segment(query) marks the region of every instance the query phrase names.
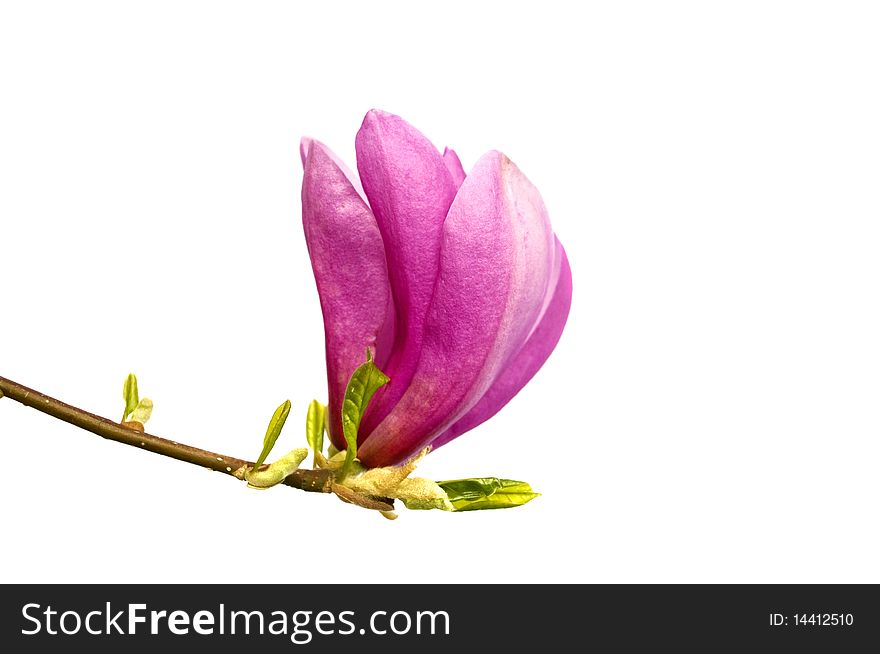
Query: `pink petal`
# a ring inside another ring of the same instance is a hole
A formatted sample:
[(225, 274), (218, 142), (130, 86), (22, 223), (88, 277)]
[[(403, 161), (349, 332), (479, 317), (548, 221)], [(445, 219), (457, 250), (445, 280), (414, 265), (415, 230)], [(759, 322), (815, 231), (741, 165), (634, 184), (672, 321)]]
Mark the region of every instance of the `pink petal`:
[(435, 449), (477, 426), (493, 416), (514, 397), (537, 372), (552, 352), (559, 340), (568, 316), (571, 302), (572, 286), (571, 271), (562, 245), (556, 240), (558, 264), (554, 292), (548, 296), (550, 300), (537, 325), (522, 348), (508, 363), (487, 391), (472, 409), (431, 443)]
[(316, 143), (322, 146), (324, 151), (344, 174), (366, 204), (366, 196), (362, 187), (359, 176), (352, 171), (345, 162), (340, 159), (330, 148), (314, 139), (307, 137), (301, 138), (300, 149), (301, 159), (304, 167), (311, 146)]
[(459, 158), (454, 150), (445, 147), (443, 155), (443, 159), (449, 171), (456, 189), (460, 187), (466, 176), (466, 175)]
[(303, 224), (324, 317), (330, 415), (329, 432), (335, 446), (343, 450), (346, 444), (342, 435), (341, 410), (345, 389), (351, 374), (365, 359), (367, 347), (375, 347), (377, 354), (377, 364), (381, 367), (385, 362), (378, 357), (380, 352), (387, 352), (393, 339), (394, 319), (383, 242), (372, 213), (328, 148), (318, 141), (303, 141), (304, 171), (302, 194)]
[(443, 238), (437, 283), (424, 329), (417, 369), (403, 397), (359, 448), (359, 458), (370, 467), (395, 464), (413, 455), (465, 414), (483, 396), (514, 353), (522, 349), (541, 313), (553, 274), (554, 239), (541, 197), (521, 171), (499, 152), (485, 154), (464, 181), (443, 225)]
[(392, 380), (375, 395), (361, 425), (360, 434), (364, 439), (393, 407), (408, 388), (421, 353), (425, 320), (437, 275), (443, 223), (457, 190), (440, 153), (421, 133), (397, 116), (372, 109), (366, 116), (356, 138), (357, 163), (361, 179), (384, 241), (391, 289), (397, 314), (397, 337), (383, 370)]

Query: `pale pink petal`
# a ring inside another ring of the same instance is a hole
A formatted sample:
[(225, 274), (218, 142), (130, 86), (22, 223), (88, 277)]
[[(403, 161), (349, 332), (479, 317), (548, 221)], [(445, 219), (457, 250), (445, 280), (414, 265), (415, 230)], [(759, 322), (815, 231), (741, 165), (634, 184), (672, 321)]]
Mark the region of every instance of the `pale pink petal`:
[(460, 187), (466, 176), (466, 175), (459, 158), (454, 150), (445, 147), (443, 155), (443, 159), (449, 171), (456, 189)]
[(484, 394), (473, 408), (431, 443), (432, 447), (436, 449), (492, 417), (515, 396), (540, 369), (559, 341), (569, 313), (572, 291), (571, 271), (563, 248), (557, 239), (556, 244), (559, 266), (553, 293), (548, 295), (550, 299), (543, 314), (525, 344), (499, 374), (488, 391)]
[(527, 340), (544, 307), (553, 273), (555, 250), (553, 234), (539, 193), (512, 162), (499, 152), (485, 154), (464, 181), (443, 225), (439, 272), (423, 333), (417, 368), (404, 395), (388, 415), (365, 440), (357, 455), (368, 467), (395, 464), (413, 455), (464, 415), (484, 395), (507, 363)]

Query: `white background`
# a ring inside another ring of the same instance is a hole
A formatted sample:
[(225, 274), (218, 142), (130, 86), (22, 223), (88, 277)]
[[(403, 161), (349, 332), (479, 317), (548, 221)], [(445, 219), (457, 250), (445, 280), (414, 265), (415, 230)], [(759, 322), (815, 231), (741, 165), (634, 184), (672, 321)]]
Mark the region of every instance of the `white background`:
[(376, 106), (404, 116), (439, 145), (456, 147), (467, 169), (488, 148), (504, 150), (540, 188), (573, 267), (575, 292), (570, 322), (555, 354), (530, 385), (494, 419), (427, 458), (421, 474), (437, 479), (488, 474), (528, 480), (545, 495), (522, 509), (468, 514), (406, 512), (393, 523), (332, 498), (280, 488), (256, 493), (227, 477), (102, 440), (7, 400), (0, 400), (2, 581), (96, 581), (719, 582), (880, 582), (878, 500), (880, 341), (880, 193), (880, 23), (871, 3), (503, 3), (25, 2), (0, 5), (0, 374), (102, 415), (120, 415), (122, 379), (133, 370), (156, 407), (149, 431), (232, 455), (256, 457), (269, 415), (287, 397), (295, 404), (278, 452), (303, 445), (304, 410), (312, 397), (325, 398), (321, 317), (300, 225), (300, 136), (319, 137), (353, 165), (353, 139), (365, 111)]

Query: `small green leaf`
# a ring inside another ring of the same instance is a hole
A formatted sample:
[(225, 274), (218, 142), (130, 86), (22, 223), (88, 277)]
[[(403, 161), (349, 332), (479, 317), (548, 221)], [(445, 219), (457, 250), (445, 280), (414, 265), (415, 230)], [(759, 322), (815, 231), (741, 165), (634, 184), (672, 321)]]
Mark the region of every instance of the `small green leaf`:
[(462, 511), (509, 508), (520, 506), (541, 495), (533, 491), (528, 483), (519, 481), (495, 478), (471, 478), (436, 482), (445, 491), (456, 511)]
[(323, 443), (326, 415), (326, 406), (314, 399), (309, 405), (306, 420), (306, 434), (307, 442), (312, 451), (316, 453), (323, 453)]
[(122, 421), (124, 422), (129, 415), (135, 410), (139, 402), (137, 379), (135, 375), (130, 373), (124, 382), (123, 393), (123, 398), (125, 402), (125, 409)]
[(274, 446), (279, 436), (289, 414), (291, 407), (291, 402), (287, 400), (277, 408), (269, 424), (265, 437), (262, 451), (254, 466), (254, 470), (259, 469)]
[(367, 361), (356, 369), (351, 377), (346, 390), (342, 411), (343, 434), (347, 445), (345, 461), (341, 471), (340, 478), (344, 478), (356, 456), (357, 450), (357, 436), (360, 423), (369, 402), (377, 390), (391, 380), (373, 363), (371, 351), (367, 350)]

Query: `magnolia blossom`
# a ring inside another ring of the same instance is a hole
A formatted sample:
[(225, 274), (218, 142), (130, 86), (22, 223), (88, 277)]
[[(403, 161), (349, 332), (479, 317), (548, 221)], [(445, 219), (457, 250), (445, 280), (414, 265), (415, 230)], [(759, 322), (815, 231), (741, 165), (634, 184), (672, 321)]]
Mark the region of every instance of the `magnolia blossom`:
[(329, 436), (337, 448), (345, 449), (341, 416), (344, 395), (351, 373), (364, 361), (367, 348), (374, 352), (375, 363), (391, 380), (374, 395), (358, 430), (358, 458), (369, 468), (400, 463), (427, 446), (439, 447), (493, 416), (532, 378), (557, 344), (568, 315), (571, 298), (571, 273), (563, 248), (552, 231), (545, 206), (536, 188), (504, 154), (490, 150), (466, 175), (455, 152), (447, 149), (441, 154), (426, 137), (398, 116), (373, 109), (367, 114), (355, 140), (359, 180), (324, 144), (307, 138), (300, 145), (304, 168), (302, 199), (304, 229), (324, 316), (329, 395), (328, 422)]

